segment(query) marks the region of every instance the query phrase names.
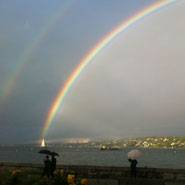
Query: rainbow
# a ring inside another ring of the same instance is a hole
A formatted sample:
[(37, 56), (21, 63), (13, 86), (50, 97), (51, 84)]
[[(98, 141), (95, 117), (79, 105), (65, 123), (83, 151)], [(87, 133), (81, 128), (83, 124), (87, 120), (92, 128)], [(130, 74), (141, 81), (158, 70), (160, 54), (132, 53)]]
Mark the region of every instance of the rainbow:
[(65, 97), (71, 88), (73, 84), (77, 78), (80, 74), (86, 67), (105, 46), (109, 43), (117, 36), (122, 32), (135, 23), (147, 15), (148, 15), (159, 9), (175, 2), (179, 0), (163, 0), (151, 5), (145, 9), (141, 11), (126, 21), (115, 29), (109, 34), (91, 50), (87, 55), (79, 64), (74, 71), (65, 84), (60, 90), (49, 111), (42, 131), (41, 138), (42, 139), (45, 137), (54, 119), (56, 114), (64, 100)]
[(12, 92), (15, 85), (15, 81), (19, 78), (19, 76), (27, 63), (30, 61), (37, 47), (46, 36), (51, 29), (55, 26), (60, 19), (61, 21), (61, 16), (62, 18), (74, 3), (74, 1), (72, 0), (71, 1), (67, 1), (61, 5), (61, 6), (58, 11), (53, 14), (48, 21), (38, 32), (34, 38), (29, 44), (28, 46), (18, 60), (18, 63), (15, 68), (14, 71), (6, 82), (2, 88), (2, 92), (0, 94), (0, 107), (5, 104), (6, 101)]

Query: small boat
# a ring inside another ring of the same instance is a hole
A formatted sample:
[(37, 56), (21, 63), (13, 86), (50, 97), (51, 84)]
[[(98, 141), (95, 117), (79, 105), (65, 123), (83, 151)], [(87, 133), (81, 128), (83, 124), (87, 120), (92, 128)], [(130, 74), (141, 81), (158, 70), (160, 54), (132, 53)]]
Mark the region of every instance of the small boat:
[(41, 143), (41, 146), (39, 147), (45, 147), (45, 140), (43, 139)]
[(100, 147), (100, 150), (108, 150), (108, 147), (104, 145)]
[(120, 150), (120, 147), (116, 146), (110, 147), (104, 145), (100, 147), (100, 150), (117, 150), (115, 151)]

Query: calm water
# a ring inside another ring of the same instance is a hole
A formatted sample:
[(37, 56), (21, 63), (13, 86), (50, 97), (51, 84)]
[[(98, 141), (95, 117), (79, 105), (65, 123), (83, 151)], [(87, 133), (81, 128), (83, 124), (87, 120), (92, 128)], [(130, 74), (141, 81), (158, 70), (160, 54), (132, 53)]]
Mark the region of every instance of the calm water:
[[(57, 158), (57, 163), (60, 164), (86, 165), (109, 166), (129, 166), (127, 158), (127, 154), (131, 149), (127, 148), (122, 149), (119, 151), (102, 151), (97, 148), (92, 148), (88, 147), (84, 148), (75, 147), (69, 148), (71, 147), (53, 147), (47, 149), (54, 151), (61, 155)], [(138, 167), (142, 167), (146, 166), (149, 167), (181, 169), (185, 169), (185, 149), (177, 149), (175, 154), (172, 149), (139, 149), (142, 153), (142, 157), (138, 161)], [(42, 163), (45, 155), (37, 153), (42, 149), (37, 147), (0, 147), (0, 162), (10, 162), (33, 163)]]

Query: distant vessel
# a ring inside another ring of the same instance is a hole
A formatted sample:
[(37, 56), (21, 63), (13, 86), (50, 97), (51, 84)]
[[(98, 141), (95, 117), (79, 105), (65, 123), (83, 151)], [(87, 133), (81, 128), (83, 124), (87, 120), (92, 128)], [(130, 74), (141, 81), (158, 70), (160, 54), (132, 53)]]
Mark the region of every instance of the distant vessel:
[(108, 150), (108, 147), (104, 145), (100, 147), (100, 150)]
[(120, 147), (116, 146), (110, 147), (108, 147), (104, 145), (100, 147), (100, 150), (120, 150)]
[(45, 147), (45, 140), (43, 139), (41, 143), (41, 147)]

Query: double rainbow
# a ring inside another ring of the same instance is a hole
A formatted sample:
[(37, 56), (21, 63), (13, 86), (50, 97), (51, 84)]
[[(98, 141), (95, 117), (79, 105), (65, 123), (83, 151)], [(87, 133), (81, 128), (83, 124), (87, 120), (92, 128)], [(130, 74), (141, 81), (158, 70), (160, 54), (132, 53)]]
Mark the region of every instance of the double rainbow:
[(135, 23), (140, 20), (147, 15), (148, 15), (159, 9), (175, 2), (179, 0), (163, 0), (151, 5), (145, 9), (141, 11), (126, 21), (115, 29), (109, 34), (90, 51), (87, 55), (80, 63), (72, 74), (67, 81), (64, 86), (62, 86), (59, 93), (53, 103), (49, 111), (45, 122), (44, 125), (41, 136), (41, 139), (45, 137), (50, 127), (51, 126), (56, 114), (63, 102), (65, 97), (71, 88), (73, 84), (77, 78), (80, 74), (86, 67), (105, 46), (109, 43), (117, 36), (122, 32)]
[(38, 46), (47, 35), (49, 32), (57, 23), (70, 9), (74, 3), (74, 0), (70, 0), (68, 1), (64, 1), (64, 3), (61, 3), (61, 7), (58, 10), (58, 11), (53, 14), (44, 26), (42, 26), (35, 37), (31, 41), (28, 46), (25, 50), (20, 57), (16, 66), (14, 69), (14, 71), (9, 78), (5, 83), (5, 85), (1, 88), (0, 97), (0, 108), (4, 105), (6, 101), (13, 91), (13, 89), (15, 85), (16, 80), (18, 79), (20, 75), (22, 70), (24, 69), (26, 65), (31, 59), (34, 54), (34, 53)]

